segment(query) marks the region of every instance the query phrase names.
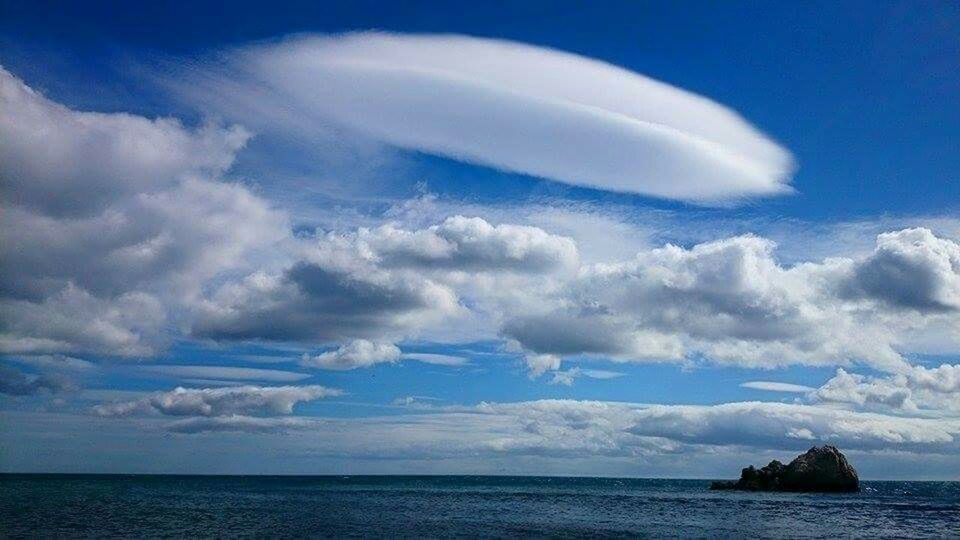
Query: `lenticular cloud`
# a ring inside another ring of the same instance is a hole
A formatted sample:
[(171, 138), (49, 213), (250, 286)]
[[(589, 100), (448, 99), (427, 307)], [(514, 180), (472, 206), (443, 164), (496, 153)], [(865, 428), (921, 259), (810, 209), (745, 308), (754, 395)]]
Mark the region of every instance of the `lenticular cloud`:
[(703, 202), (787, 192), (792, 163), (791, 155), (732, 111), (708, 99), (615, 66), (573, 54), (513, 42), (448, 35), (405, 35), (362, 33), (329, 37), (300, 37), (275, 44), (253, 46), (239, 50), (233, 58), (244, 75), (229, 82), (230, 89), (276, 100), (286, 115), (346, 128), (391, 145), (580, 186), (673, 199)]

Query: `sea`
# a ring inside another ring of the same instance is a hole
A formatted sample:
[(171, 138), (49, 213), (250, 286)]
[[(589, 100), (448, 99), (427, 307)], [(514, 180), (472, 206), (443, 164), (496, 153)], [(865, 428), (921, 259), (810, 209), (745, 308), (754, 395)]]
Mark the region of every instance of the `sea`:
[(152, 538), (157, 537), (368, 537), (409, 538), (467, 537), (520, 538), (717, 538), (826, 538), (845, 537), (960, 538), (960, 482), (926, 482), (866, 481), (858, 494), (806, 494), (709, 491), (709, 480), (479, 476), (272, 476), (72, 475), (0, 474), (0, 538), (68, 537)]

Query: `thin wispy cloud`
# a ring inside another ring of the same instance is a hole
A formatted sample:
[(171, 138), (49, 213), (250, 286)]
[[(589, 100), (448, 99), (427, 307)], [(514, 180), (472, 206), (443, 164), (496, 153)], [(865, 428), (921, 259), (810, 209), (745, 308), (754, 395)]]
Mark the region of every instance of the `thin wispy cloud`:
[(797, 393), (808, 393), (817, 389), (807, 386), (781, 382), (765, 381), (749, 381), (740, 384), (740, 387), (752, 389), (769, 391), (774, 392)]
[(278, 370), (225, 366), (191, 365), (153, 365), (140, 368), (144, 371), (170, 377), (189, 379), (204, 378), (243, 381), (294, 382), (309, 378), (310, 374)]

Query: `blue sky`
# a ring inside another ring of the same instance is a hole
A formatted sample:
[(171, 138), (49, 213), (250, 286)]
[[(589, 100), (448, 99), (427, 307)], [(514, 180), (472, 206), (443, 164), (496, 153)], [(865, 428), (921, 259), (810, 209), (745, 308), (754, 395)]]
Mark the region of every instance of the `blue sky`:
[(960, 9), (950, 3), (738, 3), (489, 3), (472, 6), (420, 2), (393, 7), (369, 2), (221, 5), (202, 3), (129, 7), (99, 1), (51, 6), (14, 2), (0, 16), (0, 64), (4, 68), (0, 159), (4, 190), (0, 407), (0, 469), (20, 471), (326, 473), (401, 472), (722, 476), (746, 460), (759, 461), (825, 442), (848, 449), (868, 477), (953, 478), (960, 469), (960, 183)]

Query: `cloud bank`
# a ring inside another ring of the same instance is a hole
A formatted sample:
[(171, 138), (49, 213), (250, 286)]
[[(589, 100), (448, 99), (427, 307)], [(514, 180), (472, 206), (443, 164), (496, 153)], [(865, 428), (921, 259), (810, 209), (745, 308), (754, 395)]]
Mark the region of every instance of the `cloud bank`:
[(280, 386), (272, 387), (250, 386), (240, 386), (224, 388), (209, 388), (191, 389), (180, 387), (168, 392), (157, 392), (143, 399), (103, 404), (95, 406), (93, 411), (102, 416), (124, 416), (134, 414), (159, 414), (169, 416), (192, 416), (215, 417), (242, 414), (276, 415), (291, 414), (296, 403), (316, 400), (321, 398), (341, 395), (342, 391), (317, 385), (305, 386)]
[[(442, 459), (468, 455), (497, 456), (530, 456), (564, 458), (601, 457), (637, 457), (665, 455), (738, 452), (747, 449), (801, 450), (816, 444), (836, 444), (849, 451), (872, 452), (894, 449), (917, 455), (956, 452), (960, 423), (956, 418), (914, 418), (867, 412), (858, 412), (817, 405), (752, 402), (742, 402), (703, 406), (681, 405), (647, 405), (618, 402), (566, 400), (543, 400), (511, 403), (486, 403), (465, 407), (433, 407), (423, 404), (414, 413), (397, 416), (341, 419), (296, 417), (265, 418), (225, 415), (209, 418), (201, 417), (168, 423), (166, 429), (181, 433), (193, 434), (214, 431), (242, 431), (256, 433), (267, 431), (300, 432), (310, 438), (312, 455), (348, 455), (355, 459)], [(350, 432), (351, 437), (334, 437), (334, 433)]]
[(622, 361), (681, 361), (692, 358), (751, 367), (774, 367), (792, 364), (839, 365), (861, 362), (886, 372), (903, 372), (912, 369), (902, 354), (907, 337), (923, 328), (956, 327), (958, 319), (952, 304), (959, 272), (956, 241), (938, 237), (926, 229), (909, 229), (879, 235), (874, 252), (862, 258), (836, 258), (784, 267), (776, 260), (773, 241), (750, 235), (703, 243), (687, 248), (672, 245), (639, 252), (633, 261), (602, 263), (583, 268), (577, 277), (544, 296), (545, 300), (526, 313), (517, 313), (506, 319), (501, 331), (527, 351), (532, 372), (559, 368), (560, 358), (581, 355), (607, 357)]

